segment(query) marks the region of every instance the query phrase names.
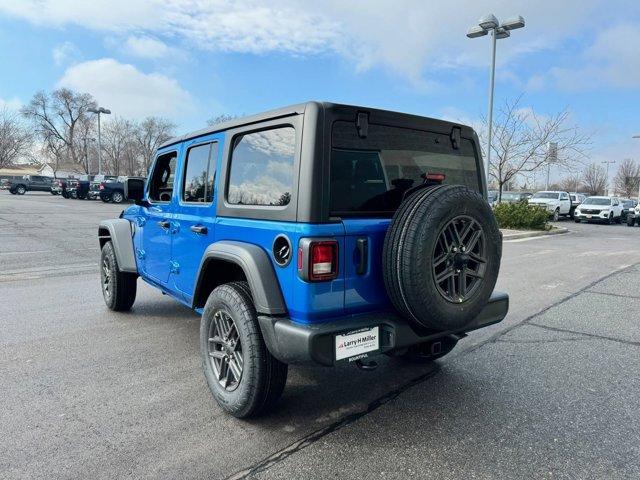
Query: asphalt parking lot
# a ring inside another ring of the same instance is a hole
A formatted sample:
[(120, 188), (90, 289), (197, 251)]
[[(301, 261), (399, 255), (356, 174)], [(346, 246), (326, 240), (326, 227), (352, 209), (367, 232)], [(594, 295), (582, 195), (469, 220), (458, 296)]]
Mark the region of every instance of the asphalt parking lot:
[(223, 414), (211, 397), (201, 372), (198, 351), (199, 317), (141, 282), (133, 312), (117, 315), (104, 307), (97, 272), (99, 250), (95, 228), (100, 219), (117, 216), (122, 206), (29, 193), (19, 198), (0, 190), (0, 302), (2, 325), (0, 340), (0, 477), (9, 478), (362, 478), (640, 478), (640, 327), (640, 227), (563, 223), (572, 233), (505, 243), (498, 288), (511, 294), (510, 313), (503, 323), (471, 334), (448, 356), (433, 364), (418, 366), (384, 358), (376, 371), (364, 373), (352, 367), (332, 369), (293, 366), (278, 411), (257, 420), (241, 421)]

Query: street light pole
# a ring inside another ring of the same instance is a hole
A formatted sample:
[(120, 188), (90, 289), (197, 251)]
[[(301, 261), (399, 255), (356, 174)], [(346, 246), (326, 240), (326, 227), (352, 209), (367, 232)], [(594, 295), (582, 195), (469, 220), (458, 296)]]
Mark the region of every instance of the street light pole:
[[(490, 168), (491, 162), (492, 129), (493, 115), (494, 84), (496, 53), (496, 32), (494, 28), (491, 33), (492, 40), (491, 42), (492, 46), (490, 78), (489, 86), (488, 121), (488, 140), (485, 172), (487, 183), (489, 183)], [(498, 193), (501, 197), (501, 192)]]
[[(640, 203), (640, 180), (638, 181), (639, 185), (638, 189), (639, 187), (638, 194), (638, 200)], [(633, 135), (632, 139), (633, 138), (636, 139), (640, 139), (640, 135)]]
[(488, 14), (480, 19), (477, 25), (471, 27), (467, 33), (467, 38), (477, 38), (491, 33), (491, 63), (489, 89), (488, 120), (488, 138), (486, 159), (484, 167), (485, 171), (485, 176), (488, 183), (490, 169), (492, 137), (493, 108), (494, 86), (496, 55), (496, 40), (504, 38), (509, 38), (511, 30), (525, 27), (525, 22), (523, 16), (517, 16), (506, 21), (500, 24), (497, 18), (492, 14)]
[(111, 110), (100, 107), (94, 108), (88, 109), (88, 111), (92, 113), (97, 114), (98, 120), (97, 119), (98, 125), (98, 174), (99, 176), (102, 172), (101, 149), (101, 125), (100, 114), (111, 114)]
[(605, 161), (601, 162), (607, 164), (606, 169), (606, 190), (605, 194), (608, 196), (610, 192), (609, 179), (609, 165), (615, 163), (615, 160), (611, 160), (607, 161)]

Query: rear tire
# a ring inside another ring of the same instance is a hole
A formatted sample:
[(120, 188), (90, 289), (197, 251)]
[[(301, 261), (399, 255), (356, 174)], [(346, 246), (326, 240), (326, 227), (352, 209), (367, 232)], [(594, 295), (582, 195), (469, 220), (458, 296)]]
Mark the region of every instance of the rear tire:
[(420, 189), (404, 201), (394, 216), (385, 237), (383, 251), (383, 276), (388, 295), (398, 312), (418, 327), (439, 330), (461, 330), (475, 318), (486, 304), (493, 290), (498, 274), (501, 256), (502, 239), (492, 210), (480, 194), (461, 185), (450, 185)]
[(26, 188), (24, 186), (20, 185), (16, 188), (16, 193), (19, 195), (24, 195), (26, 192)]
[(102, 248), (100, 268), (101, 266), (101, 282), (103, 297), (108, 308), (114, 311), (129, 311), (135, 302), (137, 287), (137, 275), (134, 273), (120, 271), (117, 262), (113, 245), (111, 241), (107, 241)]
[(258, 324), (256, 311), (246, 282), (233, 282), (216, 287), (208, 298), (202, 316), (200, 333), (201, 355), (204, 374), (208, 385), (216, 401), (223, 410), (238, 418), (247, 418), (265, 413), (272, 409), (281, 395), (286, 384), (288, 366), (271, 355), (265, 344)]
[(122, 192), (116, 190), (111, 194), (110, 199), (113, 203), (117, 204), (121, 203), (124, 199), (124, 194), (123, 196)]

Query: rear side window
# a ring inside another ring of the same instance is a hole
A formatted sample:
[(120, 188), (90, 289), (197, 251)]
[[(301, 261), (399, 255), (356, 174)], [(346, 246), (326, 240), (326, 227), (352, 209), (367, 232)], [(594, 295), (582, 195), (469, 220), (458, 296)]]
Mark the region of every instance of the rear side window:
[(445, 174), (444, 184), (464, 185), (478, 191), (480, 180), (478, 169), (478, 162), (473, 144), (469, 139), (461, 139), (460, 149), (454, 150), (448, 135), (404, 128), (370, 124), (367, 137), (362, 139), (358, 136), (355, 124), (351, 122), (339, 121), (334, 123), (332, 133), (330, 196), (332, 215), (354, 215), (366, 213), (390, 216), (398, 208), (406, 191), (423, 183), (427, 174)]
[(293, 181), (294, 158), (295, 144), (295, 131), (293, 127), (287, 126), (242, 135), (235, 138), (231, 162), (227, 194), (227, 201), (232, 204), (243, 205), (286, 206), (290, 203)]
[(218, 147), (218, 143), (209, 143), (189, 148), (187, 153), (186, 160), (184, 180), (182, 195), (182, 201), (192, 203), (211, 203), (213, 198), (214, 181)]
[(156, 160), (149, 183), (149, 200), (159, 202), (169, 202), (172, 196), (175, 173), (177, 154), (176, 152), (172, 152), (159, 156)]

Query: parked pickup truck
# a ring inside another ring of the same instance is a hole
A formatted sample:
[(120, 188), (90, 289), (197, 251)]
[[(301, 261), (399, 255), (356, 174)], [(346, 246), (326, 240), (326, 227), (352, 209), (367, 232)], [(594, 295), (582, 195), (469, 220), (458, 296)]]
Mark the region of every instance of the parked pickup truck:
[(11, 194), (23, 195), (28, 191), (36, 191), (51, 192), (51, 187), (53, 183), (53, 178), (51, 177), (36, 175), (26, 175), (19, 179), (8, 180), (8, 188)]
[(136, 178), (144, 181), (144, 179), (140, 177), (129, 177), (121, 176), (114, 179), (105, 181), (100, 183), (99, 188), (99, 195), (101, 200), (106, 203), (108, 202), (121, 203), (124, 199), (124, 184), (128, 178)]
[(96, 175), (91, 181), (89, 186), (89, 190), (87, 194), (87, 198), (93, 200), (101, 198), (101, 185), (105, 182), (111, 182), (116, 181), (119, 177), (111, 175)]
[(96, 234), (101, 249), (100, 282), (106, 307), (118, 312), (132, 309), (139, 278), (202, 315), (200, 333), (201, 362), (207, 384), (222, 409), (237, 417), (248, 417), (272, 409), (285, 388), (289, 364), (307, 363), (328, 366), (350, 364), (367, 371), (376, 368), (375, 356), (388, 355), (411, 361), (430, 361), (447, 354), (470, 332), (502, 321), (508, 310), (508, 295), (494, 291), (501, 259), (502, 237), (489, 203), (478, 137), (471, 127), (440, 120), (364, 107), (310, 102), (220, 124), (169, 140), (159, 147), (147, 181), (131, 178), (125, 183), (126, 198), (135, 202), (114, 219), (101, 221)]
[(560, 191), (541, 191), (534, 194), (528, 201), (529, 204), (542, 206), (546, 208), (551, 218), (556, 221), (562, 216), (573, 218), (573, 214), (576, 207), (573, 203), (568, 192)]

